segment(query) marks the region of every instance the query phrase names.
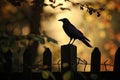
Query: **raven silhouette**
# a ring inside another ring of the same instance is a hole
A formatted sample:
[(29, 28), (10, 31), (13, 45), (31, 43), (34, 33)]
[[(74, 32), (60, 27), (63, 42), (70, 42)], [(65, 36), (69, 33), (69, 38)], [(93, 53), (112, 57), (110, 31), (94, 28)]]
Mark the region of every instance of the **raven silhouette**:
[[(70, 38), (70, 40), (68, 44), (72, 44), (73, 44), (76, 39), (78, 39), (83, 42), (86, 46), (91, 47), (93, 47), (87, 42), (90, 42), (90, 40), (85, 37), (81, 31), (80, 31), (72, 24), (71, 23), (67, 18), (62, 18), (64, 19), (60, 19), (57, 21), (62, 21), (63, 23), (63, 28), (65, 32)], [(73, 42), (71, 43), (71, 42), (73, 38)]]

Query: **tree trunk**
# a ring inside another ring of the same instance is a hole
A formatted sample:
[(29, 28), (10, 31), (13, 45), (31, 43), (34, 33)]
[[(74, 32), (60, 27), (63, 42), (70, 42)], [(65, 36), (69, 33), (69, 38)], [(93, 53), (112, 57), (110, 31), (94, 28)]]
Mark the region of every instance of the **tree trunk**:
[[(40, 13), (42, 13), (42, 9), (43, 9), (43, 3), (44, 3), (44, 0), (34, 0), (34, 6), (32, 7), (32, 15), (31, 15), (31, 20), (29, 20), (30, 21), (30, 30), (31, 30), (30, 34), (37, 34), (37, 35), (41, 33), (39, 32), (41, 26), (40, 26), (40, 19), (41, 19)], [(33, 43), (28, 46), (29, 49), (28, 49), (30, 51), (30, 54), (28, 54), (28, 58), (30, 56), (30, 59), (29, 60), (32, 61), (30, 62), (28, 61), (29, 66), (32, 66), (34, 63), (35, 62), (35, 58), (37, 53), (37, 48), (38, 48), (39, 42), (38, 41), (33, 41)], [(27, 65), (27, 62), (26, 62)], [(31, 59), (31, 60), (30, 59)], [(32, 69), (31, 69), (32, 70)]]

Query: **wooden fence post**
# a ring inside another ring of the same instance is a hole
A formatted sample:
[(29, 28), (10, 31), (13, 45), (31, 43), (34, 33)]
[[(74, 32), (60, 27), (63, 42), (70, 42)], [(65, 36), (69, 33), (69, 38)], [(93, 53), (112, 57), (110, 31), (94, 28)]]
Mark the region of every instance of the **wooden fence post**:
[(101, 60), (101, 53), (99, 49), (97, 48), (95, 48), (92, 53), (91, 56), (91, 72), (94, 73), (99, 73), (100, 71), (100, 66), (101, 62), (100, 64)]
[(114, 72), (120, 73), (120, 49), (119, 47), (115, 54), (114, 67)]
[(43, 68), (44, 70), (48, 70), (51, 71), (52, 69), (52, 54), (49, 48), (45, 48), (45, 50), (43, 54)]
[(5, 61), (4, 66), (3, 69), (4, 67), (4, 72), (12, 72), (12, 53), (9, 49), (8, 52), (4, 53), (4, 57), (6, 62)]
[(64, 76), (68, 73), (69, 74), (70, 73), (71, 77), (70, 75), (70, 80), (75, 80), (75, 74), (77, 71), (77, 58), (76, 60), (77, 56), (77, 47), (73, 45), (64, 45), (62, 46), (61, 47), (61, 68), (62, 76)]

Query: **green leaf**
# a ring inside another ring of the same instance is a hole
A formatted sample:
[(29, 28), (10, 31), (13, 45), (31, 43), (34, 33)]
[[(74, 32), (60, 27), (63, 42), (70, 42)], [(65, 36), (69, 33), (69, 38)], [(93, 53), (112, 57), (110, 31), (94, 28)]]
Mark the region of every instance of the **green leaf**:
[(49, 79), (50, 76), (52, 79), (52, 80), (56, 80), (55, 77), (52, 72), (51, 72), (47, 70), (43, 71), (42, 72), (42, 78), (45, 79)]
[(50, 42), (52, 42), (58, 44), (58, 42), (54, 39), (50, 37), (47, 37), (47, 41)]
[(39, 35), (31, 34), (30, 33), (30, 38), (33, 40), (38, 41), (42, 44), (45, 44), (45, 41), (43, 37)]
[(43, 79), (48, 79), (49, 77), (49, 73), (47, 71), (43, 71), (42, 74)]
[(38, 38), (41, 44), (45, 44), (45, 40), (42, 38), (44, 37), (38, 36)]
[(48, 36), (44, 30), (43, 32), (43, 37), (46, 37), (48, 42), (52, 42), (58, 44), (57, 40), (54, 39)]
[(63, 80), (70, 80), (70, 79), (72, 75), (71, 71), (66, 71), (68, 72), (65, 72), (63, 76)]

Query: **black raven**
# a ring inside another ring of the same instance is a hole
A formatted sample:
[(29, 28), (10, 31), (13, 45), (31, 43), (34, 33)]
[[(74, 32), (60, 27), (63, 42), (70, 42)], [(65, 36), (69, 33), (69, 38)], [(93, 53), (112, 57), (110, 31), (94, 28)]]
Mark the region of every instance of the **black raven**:
[[(62, 21), (63, 23), (63, 28), (65, 32), (70, 38), (70, 40), (68, 44), (70, 44), (70, 43), (73, 44), (76, 39), (78, 39), (82, 41), (86, 46), (91, 47), (92, 47), (87, 41), (91, 42), (90, 41), (90, 40), (85, 37), (81, 31), (80, 31), (72, 24), (71, 23), (67, 18), (62, 18), (64, 19), (60, 19), (57, 21)], [(71, 42), (73, 38), (73, 42), (71, 43)]]

